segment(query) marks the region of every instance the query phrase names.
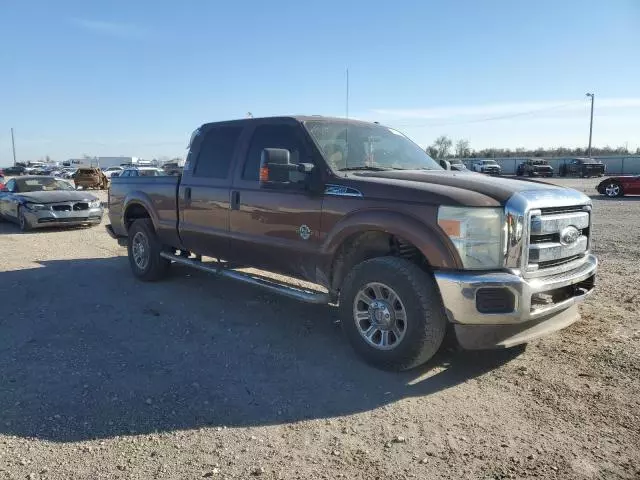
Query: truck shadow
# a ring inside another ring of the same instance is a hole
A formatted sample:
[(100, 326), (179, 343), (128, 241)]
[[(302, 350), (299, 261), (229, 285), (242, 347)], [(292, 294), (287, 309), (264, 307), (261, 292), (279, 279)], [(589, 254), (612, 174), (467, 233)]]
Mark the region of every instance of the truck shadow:
[(444, 349), (426, 367), (400, 374), (377, 371), (360, 362), (343, 338), (334, 308), (301, 304), (241, 284), (177, 267), (169, 280), (153, 284), (141, 284), (130, 275), (126, 257), (100, 259), (44, 261), (27, 269), (1, 272), (0, 361), (0, 403), (3, 407), (0, 433), (64, 442), (151, 432), (199, 428), (203, 426), (248, 426), (280, 424), (309, 419), (334, 417), (372, 410), (408, 397), (425, 396), (452, 387), (496, 368), (520, 354), (523, 349), (458, 354)]

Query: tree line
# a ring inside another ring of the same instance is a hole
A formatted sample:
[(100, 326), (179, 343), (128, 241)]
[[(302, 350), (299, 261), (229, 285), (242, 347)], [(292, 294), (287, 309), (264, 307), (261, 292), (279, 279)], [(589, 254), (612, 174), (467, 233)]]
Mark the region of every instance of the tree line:
[[(504, 148), (488, 148), (477, 150), (471, 149), (469, 141), (465, 139), (461, 139), (455, 142), (446, 135), (442, 135), (426, 148), (426, 152), (433, 158), (437, 159), (450, 158), (488, 158), (523, 157), (576, 157), (585, 156), (589, 153), (587, 148), (568, 148), (564, 147), (550, 148), (545, 148), (541, 147), (534, 149), (518, 148), (514, 149)], [(592, 156), (620, 155), (640, 155), (640, 147), (637, 148), (635, 152), (631, 152), (626, 146), (614, 147), (607, 146), (603, 147), (592, 147)]]

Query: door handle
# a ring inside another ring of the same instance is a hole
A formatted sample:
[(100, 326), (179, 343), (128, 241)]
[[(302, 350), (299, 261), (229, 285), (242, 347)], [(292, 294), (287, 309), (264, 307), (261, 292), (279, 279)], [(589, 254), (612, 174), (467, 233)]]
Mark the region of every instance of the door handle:
[(238, 191), (232, 191), (231, 194), (231, 209), (234, 210), (239, 210), (240, 204), (240, 192)]
[(184, 200), (186, 203), (190, 203), (191, 201), (191, 189), (190, 187), (186, 187), (184, 191)]

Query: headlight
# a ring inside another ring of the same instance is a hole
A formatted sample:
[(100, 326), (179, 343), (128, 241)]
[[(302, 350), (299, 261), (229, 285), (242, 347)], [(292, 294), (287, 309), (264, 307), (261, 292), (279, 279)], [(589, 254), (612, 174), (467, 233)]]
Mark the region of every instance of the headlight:
[(89, 207), (92, 208), (99, 208), (101, 205), (101, 201), (99, 200), (94, 200), (89, 202)]
[(490, 269), (503, 268), (505, 248), (506, 225), (502, 208), (473, 208), (440, 206), (438, 213), (438, 224), (449, 237), (455, 246), (462, 260), (465, 269)]
[(29, 210), (34, 211), (50, 210), (50, 206), (41, 204), (29, 203), (27, 203), (26, 206)]

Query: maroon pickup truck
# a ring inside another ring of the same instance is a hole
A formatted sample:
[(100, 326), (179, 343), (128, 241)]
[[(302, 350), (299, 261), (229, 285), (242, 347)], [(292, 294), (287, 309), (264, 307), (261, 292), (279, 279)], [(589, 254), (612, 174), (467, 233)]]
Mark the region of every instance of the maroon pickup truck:
[[(474, 173), (445, 170), (403, 134), (378, 124), (312, 116), (250, 119), (204, 124), (193, 133), (182, 176), (113, 178), (109, 193), (109, 233), (127, 248), (133, 274), (147, 282), (162, 278), (172, 263), (180, 263), (260, 286), (303, 301), (339, 305), (344, 332), (355, 349), (369, 362), (381, 368), (407, 369), (428, 361), (441, 346), (448, 322), (463, 348), (489, 348), (514, 346), (567, 326), (579, 318), (576, 304), (594, 289), (597, 260), (591, 253), (591, 201), (579, 192), (542, 183), (489, 177)], [(238, 271), (244, 266), (300, 279), (315, 285), (303, 289), (299, 283), (278, 282), (271, 277)]]

